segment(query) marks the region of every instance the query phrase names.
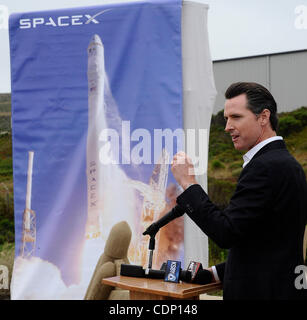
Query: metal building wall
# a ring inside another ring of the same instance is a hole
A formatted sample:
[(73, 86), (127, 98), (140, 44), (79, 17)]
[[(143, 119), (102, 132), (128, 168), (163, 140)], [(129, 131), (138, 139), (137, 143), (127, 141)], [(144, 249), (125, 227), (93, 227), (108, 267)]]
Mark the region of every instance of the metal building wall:
[(302, 106), (307, 106), (307, 50), (301, 51), (284, 53), (261, 56), (243, 58), (228, 60), (214, 61), (213, 66), (216, 88), (218, 92), (213, 113), (215, 114), (224, 108), (224, 93), (229, 85), (234, 82), (241, 81), (251, 81), (260, 83), (269, 89), (273, 95), (278, 105), (278, 112), (290, 111), (298, 108)]

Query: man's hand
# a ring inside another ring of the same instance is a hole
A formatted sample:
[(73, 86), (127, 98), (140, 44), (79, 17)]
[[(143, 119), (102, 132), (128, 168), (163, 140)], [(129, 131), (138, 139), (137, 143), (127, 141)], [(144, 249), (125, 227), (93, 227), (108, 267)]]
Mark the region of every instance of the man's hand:
[(196, 182), (194, 171), (194, 166), (190, 158), (183, 152), (178, 152), (173, 158), (171, 169), (172, 172), (174, 177), (178, 183), (185, 190), (189, 185), (198, 183)]

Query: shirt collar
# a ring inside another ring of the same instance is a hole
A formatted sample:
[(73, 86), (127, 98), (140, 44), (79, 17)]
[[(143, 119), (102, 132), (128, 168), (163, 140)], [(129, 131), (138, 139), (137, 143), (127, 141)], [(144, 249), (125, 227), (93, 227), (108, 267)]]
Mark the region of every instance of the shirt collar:
[(269, 138), (261, 142), (256, 145), (246, 153), (243, 156), (244, 163), (243, 164), (243, 168), (247, 165), (258, 151), (262, 148), (269, 143), (273, 141), (279, 140), (283, 140), (284, 139), (280, 136), (276, 136)]

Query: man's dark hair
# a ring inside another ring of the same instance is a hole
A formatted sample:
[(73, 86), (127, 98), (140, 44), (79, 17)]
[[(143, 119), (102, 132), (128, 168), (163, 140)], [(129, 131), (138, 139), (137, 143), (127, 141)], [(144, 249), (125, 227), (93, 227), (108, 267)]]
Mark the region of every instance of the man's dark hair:
[(277, 109), (277, 105), (274, 98), (268, 90), (263, 86), (257, 83), (251, 82), (238, 82), (231, 84), (225, 93), (225, 98), (230, 99), (245, 93), (246, 94), (248, 103), (247, 108), (251, 110), (255, 115), (259, 115), (264, 109), (268, 109), (270, 112), (270, 123), (273, 130), (276, 131), (278, 126)]

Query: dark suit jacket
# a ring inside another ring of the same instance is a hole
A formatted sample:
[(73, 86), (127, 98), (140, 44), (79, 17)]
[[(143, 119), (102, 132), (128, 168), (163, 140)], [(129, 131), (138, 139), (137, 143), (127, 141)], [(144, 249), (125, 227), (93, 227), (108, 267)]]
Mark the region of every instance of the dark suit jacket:
[(225, 265), (218, 265), (217, 270), (223, 281), (224, 299), (307, 299), (307, 290), (297, 290), (293, 284), (298, 275), (294, 273), (295, 267), (304, 264), (303, 257), (303, 242), (304, 230), (307, 219), (307, 193), (306, 178), (303, 170), (297, 161), (289, 154), (283, 141), (279, 140), (270, 143), (263, 147), (242, 170), (235, 192), (226, 210), (220, 210), (209, 200), (208, 196), (199, 185), (193, 185), (186, 190), (177, 198), (177, 202), (197, 225), (214, 241), (222, 248), (230, 248), (227, 260)]

